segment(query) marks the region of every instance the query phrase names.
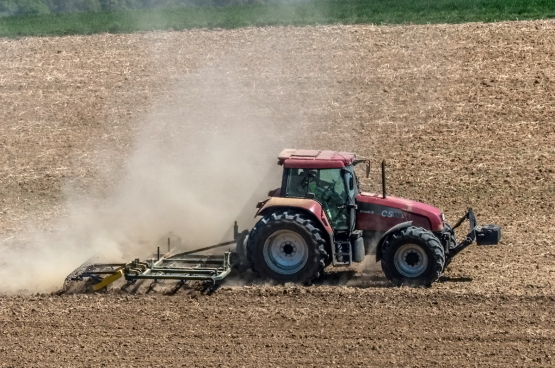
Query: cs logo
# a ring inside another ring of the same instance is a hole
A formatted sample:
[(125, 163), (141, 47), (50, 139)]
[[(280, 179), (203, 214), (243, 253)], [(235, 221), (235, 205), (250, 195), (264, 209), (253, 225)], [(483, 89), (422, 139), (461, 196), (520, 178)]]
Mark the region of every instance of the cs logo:
[(400, 212), (384, 210), (383, 212), (382, 210), (381, 216), (384, 217), (393, 218), (393, 217), (397, 218), (401, 218), (403, 217), (402, 212)]

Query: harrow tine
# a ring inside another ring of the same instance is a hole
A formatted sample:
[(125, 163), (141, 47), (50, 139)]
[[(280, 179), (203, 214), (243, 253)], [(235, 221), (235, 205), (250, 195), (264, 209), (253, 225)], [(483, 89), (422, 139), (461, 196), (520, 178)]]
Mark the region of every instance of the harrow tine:
[(168, 295), (174, 295), (184, 286), (188, 284), (189, 284), (189, 280), (182, 280), (178, 282), (172, 290), (168, 292)]
[(122, 285), (120, 289), (123, 291), (127, 291), (128, 288), (133, 285), (138, 281), (136, 280), (131, 280), (127, 281), (124, 285)]
[(206, 295), (212, 295), (221, 285), (220, 283), (216, 283), (215, 280), (208, 280), (204, 282), (202, 293)]
[(154, 286), (157, 284), (161, 283), (161, 281), (157, 279), (154, 279), (149, 286), (146, 292), (147, 294), (151, 292), (152, 291), (154, 291)]

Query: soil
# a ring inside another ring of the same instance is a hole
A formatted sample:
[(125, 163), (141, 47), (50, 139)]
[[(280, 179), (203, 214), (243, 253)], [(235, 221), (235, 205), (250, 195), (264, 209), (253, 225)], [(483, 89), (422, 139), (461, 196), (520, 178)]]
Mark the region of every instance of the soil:
[[(500, 245), (488, 247), (471, 246), (455, 258), (440, 281), (428, 289), (392, 288), (372, 260), (347, 270), (331, 270), (313, 287), (259, 285), (256, 281), (231, 279), (212, 294), (193, 286), (170, 292), (171, 287), (140, 288), (134, 293), (113, 288), (106, 292), (0, 296), (0, 367), (130, 366), (549, 366), (555, 358), (555, 300), (553, 231), (555, 227), (555, 124), (555, 22), (547, 21), (450, 25), (279, 27), (44, 38), (2, 39), (0, 47), (0, 246), (8, 246), (31, 226), (52, 232), (54, 220), (69, 215), (64, 200), (65, 189), (102, 196), (114, 185), (149, 112), (161, 106), (185, 103), (208, 73), (215, 78), (210, 85), (217, 90), (233, 74), (234, 93), (226, 104), (249, 97), (252, 115), (281, 126), (304, 147), (352, 151), (388, 164), (388, 192), (441, 207), (452, 224), (471, 205), (480, 222), (500, 224), (504, 234)], [(375, 169), (370, 178), (361, 180), (365, 190), (379, 191), (379, 172)]]

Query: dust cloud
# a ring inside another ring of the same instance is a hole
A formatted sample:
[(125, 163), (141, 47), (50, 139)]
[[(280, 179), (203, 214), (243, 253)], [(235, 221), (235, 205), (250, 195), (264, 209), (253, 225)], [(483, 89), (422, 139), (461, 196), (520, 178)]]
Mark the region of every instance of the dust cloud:
[(295, 146), (300, 137), (298, 131), (294, 135), (285, 133), (288, 124), (295, 124), (291, 119), (276, 118), (275, 110), (280, 108), (251, 85), (240, 82), (246, 78), (231, 68), (209, 68), (188, 76), (170, 87), (171, 96), (152, 109), (142, 122), (132, 152), (126, 160), (114, 188), (108, 188), (105, 197), (83, 197), (68, 189), (66, 193), (69, 215), (60, 221), (54, 232), (27, 234), (28, 244), (23, 247), (5, 246), (4, 266), (0, 268), (0, 293), (30, 293), (55, 291), (61, 287), (66, 276), (92, 256), (97, 261), (118, 262), (147, 257), (155, 251), (158, 240), (171, 232), (182, 239), (182, 247), (188, 249), (201, 247), (232, 239), (232, 224), (237, 220), (241, 231), (253, 226), (256, 202), (265, 198), (269, 190), (280, 186), (281, 169), (277, 164), (277, 155), (283, 148)]

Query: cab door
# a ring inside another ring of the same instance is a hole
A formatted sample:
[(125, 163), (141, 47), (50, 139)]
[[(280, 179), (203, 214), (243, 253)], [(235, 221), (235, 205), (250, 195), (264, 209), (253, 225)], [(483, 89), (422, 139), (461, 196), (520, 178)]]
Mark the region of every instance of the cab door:
[(346, 169), (344, 177), (345, 179), (345, 185), (347, 189), (347, 200), (346, 205), (349, 234), (356, 230), (356, 213), (357, 211), (356, 198), (358, 194), (358, 188), (356, 183), (356, 179), (353, 172)]

